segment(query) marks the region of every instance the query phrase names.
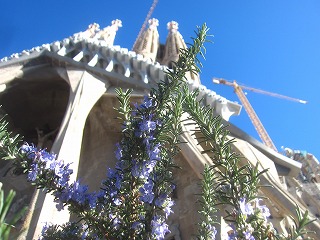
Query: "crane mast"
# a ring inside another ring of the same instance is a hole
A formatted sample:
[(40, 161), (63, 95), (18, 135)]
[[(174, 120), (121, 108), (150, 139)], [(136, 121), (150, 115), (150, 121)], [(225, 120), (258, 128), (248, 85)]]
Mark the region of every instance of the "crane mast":
[(235, 82), (231, 83), (234, 88), (235, 92), (243, 105), (246, 111), (256, 130), (258, 134), (261, 139), (265, 144), (267, 146), (271, 148), (277, 152), (278, 151), (276, 147), (267, 132), (256, 113), (242, 90), (242, 88), (234, 81)]
[(237, 84), (236, 81), (230, 82), (224, 79), (220, 78), (213, 78), (213, 83), (226, 85), (231, 86), (234, 88), (235, 92), (243, 105), (258, 134), (260, 138), (264, 143), (267, 146), (271, 148), (276, 151), (278, 151), (260, 120), (244, 93), (242, 89), (246, 89), (255, 92), (264, 94), (275, 97), (281, 98), (292, 101), (298, 102), (304, 104), (308, 103), (307, 102), (307, 101), (289, 97), (282, 95), (265, 91)]
[(221, 78), (213, 78), (213, 83), (226, 85), (231, 86), (234, 88), (235, 92), (243, 105), (258, 134), (261, 139), (264, 143), (267, 146), (271, 148), (276, 151), (277, 151), (277, 149), (274, 144), (257, 115), (252, 106), (245, 95), (242, 89), (244, 89), (249, 90), (254, 92), (268, 95), (274, 97), (276, 97), (305, 104), (307, 103), (307, 101), (282, 95), (280, 94), (269, 92), (262, 90), (249, 87), (242, 85), (238, 85), (235, 81), (231, 82)]

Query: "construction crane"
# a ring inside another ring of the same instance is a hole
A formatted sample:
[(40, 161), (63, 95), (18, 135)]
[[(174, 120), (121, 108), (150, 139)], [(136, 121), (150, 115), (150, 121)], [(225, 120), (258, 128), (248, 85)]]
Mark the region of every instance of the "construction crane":
[(249, 87), (243, 85), (239, 85), (236, 81), (231, 82), (221, 78), (213, 78), (213, 83), (218, 84), (222, 84), (226, 85), (231, 86), (233, 87), (235, 92), (240, 100), (247, 113), (255, 128), (259, 136), (266, 146), (270, 147), (271, 148), (276, 151), (278, 151), (259, 118), (245, 95), (243, 91), (243, 89), (258, 93), (280, 98), (305, 104), (308, 102), (306, 101), (290, 97), (275, 93), (269, 92), (262, 90)]

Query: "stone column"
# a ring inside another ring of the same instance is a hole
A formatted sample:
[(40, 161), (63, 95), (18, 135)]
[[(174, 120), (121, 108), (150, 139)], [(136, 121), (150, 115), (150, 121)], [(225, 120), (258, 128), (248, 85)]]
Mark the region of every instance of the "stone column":
[[(106, 91), (110, 84), (104, 80), (99, 79), (86, 71), (74, 69), (67, 69), (68, 82), (70, 85), (70, 93), (69, 100), (64, 118), (61, 125), (60, 130), (52, 148), (52, 152), (57, 154), (59, 159), (63, 159), (65, 163), (72, 163), (71, 166), (73, 173), (71, 176), (70, 182), (74, 182), (76, 179), (78, 171), (83, 133), (87, 117), (94, 105)], [(57, 211), (54, 201), (54, 197), (49, 194), (44, 195), (41, 191), (39, 198), (44, 197), (43, 204), (41, 208), (39, 217), (36, 222), (35, 231), (33, 234), (33, 239), (37, 239), (45, 222), (56, 224), (61, 224), (69, 221), (70, 215), (68, 211), (69, 210)]]

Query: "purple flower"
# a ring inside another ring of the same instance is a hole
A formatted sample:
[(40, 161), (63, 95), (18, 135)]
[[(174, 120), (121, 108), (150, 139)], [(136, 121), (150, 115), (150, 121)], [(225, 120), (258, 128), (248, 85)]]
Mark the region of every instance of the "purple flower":
[(150, 172), (146, 162), (139, 163), (138, 161), (134, 160), (133, 159), (132, 164), (133, 164), (131, 172), (134, 177), (138, 178), (147, 179), (149, 176)]
[(38, 174), (38, 165), (35, 163), (34, 162), (31, 166), (31, 170), (30, 168), (28, 175), (28, 180), (31, 181), (35, 181)]
[(163, 193), (162, 194), (161, 193), (155, 201), (155, 205), (159, 207), (161, 207), (164, 203), (168, 196), (167, 194)]
[(115, 185), (118, 190), (120, 190), (122, 182), (122, 178), (123, 178), (121, 175), (117, 174), (116, 177)]
[(118, 193), (118, 189), (110, 182), (108, 182), (106, 186), (107, 187), (103, 192), (102, 194), (101, 192), (101, 197), (105, 197), (103, 196), (107, 193), (111, 198), (114, 198)]
[(55, 198), (55, 200), (53, 200), (57, 203), (56, 206), (57, 210), (60, 211), (64, 209), (64, 204), (71, 199), (72, 195), (72, 193), (73, 192), (69, 191), (69, 187), (67, 187), (64, 189), (59, 191), (57, 190), (53, 192), (53, 194)]
[(84, 231), (81, 236), (81, 240), (85, 240), (86, 239), (88, 235), (88, 231)]
[(157, 125), (155, 121), (151, 121), (152, 116), (150, 114), (149, 118), (147, 118), (143, 116), (142, 120), (139, 125), (139, 128), (141, 132), (145, 132), (150, 133), (150, 132), (155, 130)]
[(142, 168), (142, 172), (141, 170), (140, 175), (139, 177), (144, 179), (148, 179), (151, 172), (152, 172), (153, 168), (153, 167), (150, 166), (146, 164), (146, 166), (145, 164)]
[(140, 200), (146, 203), (152, 203), (152, 202), (154, 198), (154, 193), (150, 192), (142, 192), (140, 191), (142, 195), (140, 196)]
[(29, 170), (28, 175), (28, 181), (35, 181), (38, 174), (48, 173), (46, 171), (51, 171), (54, 176), (54, 180), (58, 187), (62, 187), (66, 186), (70, 176), (73, 171), (69, 168), (70, 164), (64, 164), (62, 160), (56, 160), (56, 155), (50, 153), (45, 150), (39, 150), (32, 145), (24, 144), (20, 149), (21, 152), (27, 154), (27, 157), (33, 161)]
[(20, 152), (24, 154), (26, 154), (29, 159), (34, 159), (36, 156), (36, 152), (38, 152), (38, 149), (33, 145), (29, 145), (28, 143), (24, 143), (20, 148)]
[(144, 189), (149, 192), (152, 191), (154, 185), (152, 181), (150, 180), (148, 180), (144, 185)]
[(232, 224), (228, 226), (232, 227), (231, 228), (230, 232), (229, 230), (228, 233), (228, 240), (237, 240), (237, 234), (238, 236), (235, 226)]
[(118, 194), (118, 190), (111, 187), (109, 190), (109, 192), (108, 192), (110, 197), (112, 198)]
[(87, 193), (88, 187), (87, 185), (83, 185), (77, 184), (76, 188), (75, 186), (72, 195), (72, 200), (76, 201), (77, 203), (82, 205), (87, 204), (89, 204), (89, 207), (92, 209), (96, 207), (98, 197), (100, 193)]
[[(54, 161), (50, 161), (46, 163), (46, 168), (51, 170), (54, 171), (56, 176), (62, 177), (64, 173), (64, 166), (65, 168), (63, 161), (61, 160), (56, 160)], [(70, 165), (66, 165), (67, 169), (69, 166)]]
[(79, 204), (84, 204), (87, 198), (86, 191), (87, 193), (88, 187), (87, 185), (80, 185), (79, 181), (76, 181), (72, 186), (71, 190), (70, 188), (71, 195), (72, 200), (76, 201)]
[(153, 133), (148, 133), (148, 135), (144, 135), (146, 134), (142, 135), (142, 134), (139, 130), (137, 133), (139, 133), (135, 136), (139, 137), (143, 137), (143, 143), (148, 149), (149, 147), (155, 139), (155, 136), (154, 138)]
[(81, 205), (88, 204), (90, 208), (95, 208), (97, 201), (97, 199), (100, 193), (96, 194), (97, 193), (87, 193), (88, 187), (87, 185), (82, 185), (77, 181), (70, 186), (69, 185), (65, 186), (62, 190), (56, 190), (52, 193), (55, 197), (56, 206), (59, 211), (63, 209), (65, 204), (69, 202), (68, 201), (72, 200)]
[(116, 144), (117, 150), (115, 152), (116, 158), (119, 160), (122, 158), (123, 154), (121, 147), (119, 143)]
[(24, 154), (29, 152), (33, 150), (34, 148), (34, 146), (33, 145), (29, 145), (29, 144), (25, 142), (20, 148), (21, 153), (23, 153)]
[(132, 229), (137, 230), (139, 230), (143, 228), (143, 224), (141, 222), (137, 221), (132, 224)]
[(160, 144), (156, 144), (154, 147), (148, 150), (148, 155), (150, 160), (160, 160), (160, 148), (159, 150)]
[[(112, 168), (108, 168), (107, 175), (107, 176), (112, 183), (113, 183), (117, 190), (118, 188), (118, 191), (121, 187), (123, 177), (121, 173), (119, 171), (111, 169)], [(114, 188), (113, 190), (115, 190)]]
[(253, 207), (252, 207), (250, 203), (246, 203), (246, 198), (244, 197), (242, 198), (241, 198), (239, 203), (240, 205), (240, 209), (242, 214), (246, 215), (250, 215), (254, 213)]
[(256, 206), (260, 211), (265, 219), (266, 219), (266, 218), (271, 216), (269, 208), (265, 205), (260, 205), (259, 203), (261, 199), (256, 199)]
[[(116, 163), (115, 169), (117, 170), (121, 170), (120, 171), (126, 168), (126, 161), (122, 160), (118, 160)], [(119, 174), (119, 171), (116, 172)]]
[[(48, 222), (46, 222), (43, 227), (41, 233), (42, 236), (45, 235), (47, 231), (51, 226)], [(38, 239), (43, 239), (41, 238), (40, 238)]]
[(171, 200), (170, 199), (164, 209), (165, 214), (166, 218), (173, 212), (171, 208), (174, 204), (174, 201)]
[(92, 194), (88, 194), (87, 196), (87, 200), (89, 204), (89, 206), (92, 210), (93, 209), (95, 208), (97, 204), (97, 200), (99, 196), (100, 193), (94, 193)]
[(232, 233), (228, 235), (228, 240), (237, 240), (237, 235), (233, 233)]
[(52, 154), (47, 151), (43, 149), (38, 152), (39, 158), (41, 161), (46, 162), (55, 161), (56, 157), (56, 154)]
[(153, 182), (150, 180), (148, 180), (144, 185), (143, 187), (140, 187), (139, 191), (141, 195), (140, 198), (140, 200), (146, 203), (152, 203), (152, 202), (154, 198), (153, 187)]
[(69, 174), (63, 174), (62, 177), (61, 176), (58, 180), (58, 184), (56, 185), (63, 187), (64, 187), (68, 185), (68, 182), (70, 178)]
[(207, 225), (207, 229), (209, 232), (209, 238), (213, 240), (215, 240), (215, 239), (217, 232), (216, 227), (212, 225)]
[(58, 178), (58, 186), (64, 187), (65, 185), (66, 187), (70, 178), (70, 176), (73, 172), (73, 170), (71, 169), (69, 169), (70, 164), (65, 165), (61, 162), (59, 162), (55, 167), (55, 173)]
[(243, 233), (246, 240), (255, 240), (254, 235), (253, 237), (251, 231), (247, 230), (247, 231)]
[(118, 206), (122, 204), (122, 201), (118, 198), (117, 198), (113, 201), (116, 206)]
[(156, 214), (151, 222), (152, 228), (152, 233), (155, 237), (155, 239), (160, 240), (164, 239), (166, 233), (168, 233), (171, 231), (168, 229), (168, 225), (160, 218)]
[(154, 161), (144, 161), (140, 163), (139, 163), (135, 160), (133, 160), (132, 163), (133, 164), (131, 172), (132, 176), (143, 179), (148, 179), (150, 174), (153, 170), (156, 164), (156, 162)]
[(117, 228), (119, 227), (121, 222), (119, 218), (114, 214), (110, 213), (109, 216), (109, 218), (112, 222), (114, 227)]
[(116, 174), (116, 171), (114, 169), (108, 168), (107, 173), (107, 177), (110, 178), (114, 178)]
[(143, 104), (139, 105), (142, 107), (140, 108), (145, 108), (147, 109), (152, 107), (156, 105), (154, 104), (153, 103), (153, 99), (147, 96), (144, 96), (144, 99)]
[(57, 161), (54, 159), (47, 159), (45, 162), (45, 167), (43, 168), (50, 170), (55, 171), (56, 166), (58, 165), (58, 161)]

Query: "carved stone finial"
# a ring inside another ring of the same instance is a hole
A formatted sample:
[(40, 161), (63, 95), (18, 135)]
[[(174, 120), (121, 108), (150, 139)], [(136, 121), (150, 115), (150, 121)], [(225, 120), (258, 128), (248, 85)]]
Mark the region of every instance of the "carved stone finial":
[(156, 30), (159, 25), (159, 20), (154, 18), (150, 19), (149, 18), (148, 24), (149, 22), (149, 28), (153, 30), (154, 30), (155, 28)]
[(112, 27), (114, 31), (118, 31), (119, 27), (122, 27), (122, 21), (118, 19), (114, 20), (110, 23), (112, 24), (111, 27), (111, 29)]
[(178, 30), (178, 28), (179, 24), (175, 21), (170, 21), (172, 22), (168, 22), (167, 25), (167, 29), (171, 31), (172, 32), (177, 32)]
[(85, 32), (87, 36), (87, 37), (92, 38), (95, 36), (98, 31), (100, 31), (100, 27), (99, 24), (95, 23), (93, 23), (89, 25), (87, 30)]
[(118, 32), (119, 27), (122, 27), (122, 21), (118, 19), (111, 21), (111, 26), (109, 26), (105, 28), (98, 33), (97, 34), (97, 38), (100, 40), (104, 40), (107, 44), (107, 45), (111, 46), (113, 45), (116, 34), (117, 30)]
[(99, 24), (95, 23), (93, 23), (88, 26), (87, 30), (86, 30), (83, 32), (75, 33), (73, 36), (74, 39), (76, 40), (80, 40), (94, 38), (96, 36), (97, 32), (101, 31), (100, 30), (100, 28)]

